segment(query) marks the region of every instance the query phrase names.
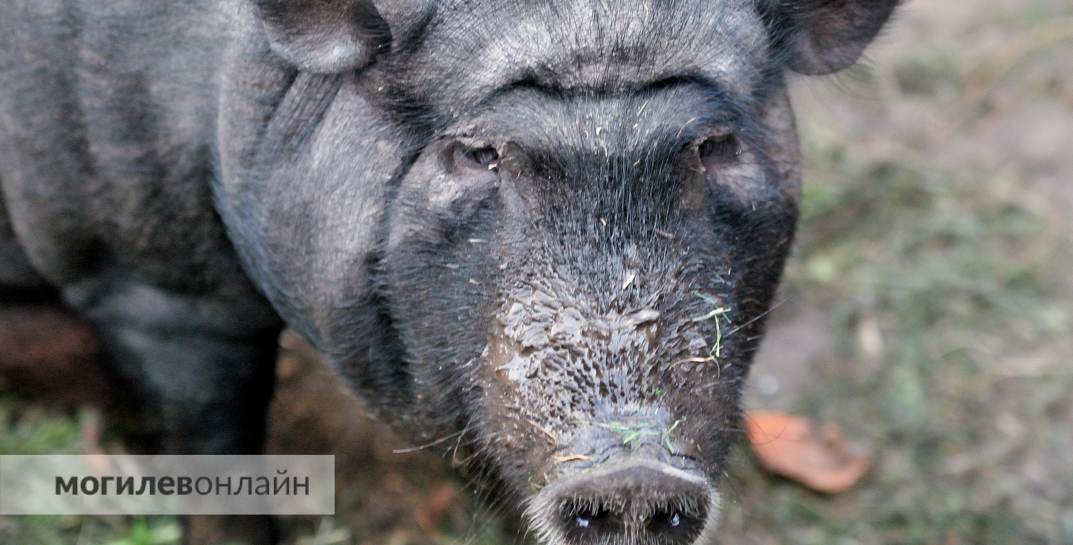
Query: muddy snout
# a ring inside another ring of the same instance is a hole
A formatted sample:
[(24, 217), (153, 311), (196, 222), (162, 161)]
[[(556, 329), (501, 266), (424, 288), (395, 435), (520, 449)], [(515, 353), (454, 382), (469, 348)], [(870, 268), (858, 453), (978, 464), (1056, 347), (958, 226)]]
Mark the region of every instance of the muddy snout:
[(560, 480), (543, 490), (530, 505), (529, 514), (534, 525), (549, 545), (691, 545), (699, 542), (716, 518), (718, 500), (716, 494), (703, 475), (676, 468), (661, 462), (645, 459), (627, 459), (608, 463)]

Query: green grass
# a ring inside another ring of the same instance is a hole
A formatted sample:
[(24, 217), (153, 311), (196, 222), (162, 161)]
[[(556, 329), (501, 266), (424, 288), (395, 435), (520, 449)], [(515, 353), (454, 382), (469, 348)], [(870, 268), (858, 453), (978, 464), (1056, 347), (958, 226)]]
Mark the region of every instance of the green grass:
[[(983, 137), (996, 110), (958, 102), (963, 76), (974, 69), (951, 44), (922, 37), (905, 50), (886, 55), (890, 69), (876, 68), (868, 93), (885, 93), (881, 102), (849, 100), (881, 135), (889, 121), (898, 126), (896, 103), (925, 112), (941, 134), (919, 136), (924, 140), (870, 139), (871, 146), (838, 133), (839, 124), (820, 110), (802, 115), (808, 161), (799, 244), (786, 278), (786, 292), (796, 306), (822, 309), (834, 347), (833, 358), (813, 363), (806, 386), (789, 393), (795, 412), (842, 425), (853, 440), (875, 452), (875, 469), (856, 490), (836, 497), (819, 496), (758, 471), (748, 454), (739, 449), (732, 465), (725, 542), (819, 544), (1073, 544), (1073, 475), (1068, 454), (1073, 447), (1073, 342), (1072, 222), (1067, 208), (1052, 202), (1064, 186), (1050, 188), (1032, 183), (1040, 168), (1014, 158), (998, 169), (982, 164), (947, 157), (961, 142), (983, 147), (997, 157), (1008, 151)], [(1053, 75), (1050, 90), (1009, 77), (997, 83), (1004, 100), (1032, 102), (1073, 84), (1068, 76)], [(1034, 3), (1024, 17), (1012, 17), (1009, 27), (1048, 23)], [(1033, 131), (1036, 127), (1016, 125), (1005, 130)], [(843, 93), (820, 90), (828, 101)]]
[[(787, 283), (810, 303), (830, 309), (830, 328), (838, 341), (840, 361), (824, 362), (810, 390), (799, 398), (800, 412), (840, 423), (878, 451), (878, 469), (859, 490), (838, 498), (823, 498), (758, 474), (743, 456), (735, 466), (734, 476), (751, 526), (765, 526), (773, 536), (772, 542), (909, 544), (960, 543), (1052, 543), (1058, 531), (1008, 508), (1025, 492), (1014, 474), (990, 474), (1011, 460), (984, 456), (967, 467), (951, 466), (978, 451), (997, 449), (993, 429), (1002, 412), (1018, 402), (997, 394), (1003, 362), (1035, 347), (1056, 345), (1069, 335), (1070, 319), (1059, 279), (1067, 269), (1068, 241), (1048, 238), (1047, 219), (990, 191), (1009, 182), (902, 164), (847, 165), (843, 160), (816, 166), (830, 178), (810, 185), (805, 195), (803, 242)], [(1055, 392), (1073, 392), (1073, 372), (1068, 367), (1047, 378)], [(859, 341), (862, 328), (875, 328), (883, 341), (878, 353), (869, 354)], [(1057, 421), (1049, 432), (1068, 435), (1068, 422)]]
[(107, 545), (170, 545), (178, 543), (181, 537), (181, 531), (178, 523), (173, 520), (168, 520), (163, 523), (152, 523), (146, 519), (136, 518), (132, 523), (124, 536), (108, 543)]
[(621, 437), (622, 445), (627, 446), (644, 437), (659, 437), (659, 441), (670, 451), (674, 451), (671, 434), (675, 431), (682, 422), (682, 420), (677, 420), (666, 429), (661, 431), (647, 427), (630, 426), (625, 424), (615, 422), (598, 424), (598, 426), (611, 432)]
[[(45, 516), (0, 517), (0, 543), (37, 545), (177, 545), (180, 539), (178, 522), (173, 518)], [(88, 414), (75, 412), (58, 412), (22, 401), (0, 391), (0, 455), (81, 454), (84, 450), (80, 430), (80, 422)]]
[(692, 322), (700, 322), (713, 321), (715, 328), (715, 335), (712, 342), (709, 346), (708, 356), (716, 363), (721, 359), (723, 335), (721, 322), (728, 317), (729, 309), (720, 305), (718, 301), (710, 295), (696, 292), (695, 296), (705, 301), (712, 309), (704, 315), (692, 318)]
[(77, 453), (80, 446), (79, 428), (76, 415), (55, 413), (40, 407), (22, 403), (0, 393), (0, 454), (15, 455), (23, 455), (69, 453)]

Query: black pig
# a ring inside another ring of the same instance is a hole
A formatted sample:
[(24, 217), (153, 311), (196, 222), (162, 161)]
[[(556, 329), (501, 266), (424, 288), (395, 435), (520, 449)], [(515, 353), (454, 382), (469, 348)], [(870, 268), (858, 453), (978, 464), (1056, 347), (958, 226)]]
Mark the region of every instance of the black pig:
[(278, 331), (286, 323), (328, 357), (379, 415), (416, 444), (454, 445), (499, 495), (520, 501), (533, 534), (548, 545), (709, 544), (719, 509), (719, 474), (739, 420), (738, 397), (793, 238), (800, 187), (797, 139), (786, 89), (786, 73), (827, 74), (851, 65), (888, 20), (898, 0), (518, 0), (7, 0), (0, 26), (0, 278), (2, 292), (56, 293), (92, 323), (108, 355), (147, 414), (162, 425), (148, 448), (183, 453), (257, 452), (262, 442)]

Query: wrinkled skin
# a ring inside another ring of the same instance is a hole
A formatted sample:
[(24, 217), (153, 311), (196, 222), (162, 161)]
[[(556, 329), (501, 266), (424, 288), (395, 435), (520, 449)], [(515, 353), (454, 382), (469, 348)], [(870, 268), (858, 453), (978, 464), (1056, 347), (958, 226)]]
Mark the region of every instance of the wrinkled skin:
[[(114, 362), (160, 427), (150, 449), (180, 452), (252, 452), (259, 448), (277, 330), (285, 322), (326, 355), (381, 416), (415, 444), (438, 444), (483, 478), (494, 494), (524, 502), (529, 526), (546, 544), (706, 544), (717, 520), (719, 475), (738, 423), (738, 399), (793, 237), (800, 187), (797, 141), (785, 83), (787, 73), (826, 74), (851, 65), (888, 19), (897, 1), (654, 0), (602, 3), (588, 0), (431, 2), (396, 0), (111, 2), (12, 0), (0, 35), (0, 290), (56, 289), (94, 324)], [(238, 537), (268, 543), (272, 531), (254, 529)]]

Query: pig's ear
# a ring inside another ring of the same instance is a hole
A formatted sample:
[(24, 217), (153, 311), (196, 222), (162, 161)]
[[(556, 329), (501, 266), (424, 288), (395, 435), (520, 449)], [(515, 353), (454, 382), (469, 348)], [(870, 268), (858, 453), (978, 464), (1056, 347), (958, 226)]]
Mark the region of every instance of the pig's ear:
[(273, 51), (285, 60), (301, 70), (318, 73), (338, 73), (362, 68), (368, 64), (380, 50), (388, 47), (390, 40), (390, 29), (370, 0), (254, 0)]
[(768, 21), (776, 44), (787, 56), (788, 66), (796, 72), (807, 75), (823, 75), (839, 71), (854, 64), (890, 18), (895, 8), (900, 4), (902, 0), (760, 0), (761, 9)]

